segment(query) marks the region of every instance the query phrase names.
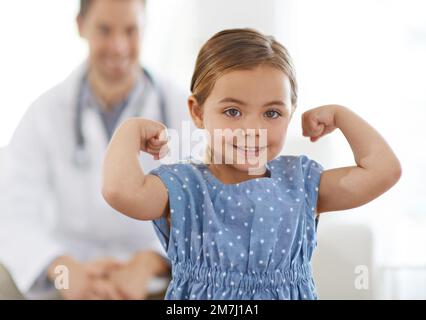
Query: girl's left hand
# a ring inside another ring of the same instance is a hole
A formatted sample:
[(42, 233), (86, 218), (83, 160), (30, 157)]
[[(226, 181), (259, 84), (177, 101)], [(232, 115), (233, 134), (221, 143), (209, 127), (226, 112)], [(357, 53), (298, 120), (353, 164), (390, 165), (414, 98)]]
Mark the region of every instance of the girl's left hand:
[(335, 105), (325, 105), (307, 111), (302, 114), (302, 122), (303, 136), (310, 137), (311, 142), (315, 142), (323, 136), (331, 132), (336, 129), (335, 118), (336, 111), (338, 110), (339, 106)]

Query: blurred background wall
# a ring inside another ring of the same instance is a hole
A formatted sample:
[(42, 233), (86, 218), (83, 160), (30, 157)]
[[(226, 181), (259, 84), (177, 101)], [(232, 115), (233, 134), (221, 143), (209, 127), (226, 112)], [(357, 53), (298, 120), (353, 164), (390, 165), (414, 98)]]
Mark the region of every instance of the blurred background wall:
[[(146, 27), (142, 60), (144, 64), (188, 89), (197, 53), (202, 44), (217, 31), (232, 27), (251, 27), (273, 35), (289, 49), (295, 61), (298, 76), (300, 97), (298, 109), (290, 128), (288, 140), (283, 153), (290, 154), (308, 154), (328, 168), (353, 164), (353, 155), (342, 134), (336, 131), (313, 145), (301, 136), (300, 116), (304, 111), (323, 104), (336, 103), (350, 107), (372, 124), (388, 141), (402, 162), (403, 176), (399, 183), (390, 191), (378, 199), (360, 208), (340, 213), (323, 214), (319, 227), (319, 245), (314, 260), (315, 273), (320, 298), (355, 299), (402, 299), (407, 298), (426, 299), (426, 157), (424, 133), (426, 114), (426, 2), (419, 0), (296, 0), (148, 0), (148, 26)], [(0, 10), (0, 147), (7, 145), (16, 125), (29, 105), (42, 93), (66, 77), (86, 57), (87, 49), (77, 33), (75, 22), (78, 0), (15, 0), (1, 2)], [(368, 269), (368, 288), (357, 288), (356, 283), (360, 265)]]

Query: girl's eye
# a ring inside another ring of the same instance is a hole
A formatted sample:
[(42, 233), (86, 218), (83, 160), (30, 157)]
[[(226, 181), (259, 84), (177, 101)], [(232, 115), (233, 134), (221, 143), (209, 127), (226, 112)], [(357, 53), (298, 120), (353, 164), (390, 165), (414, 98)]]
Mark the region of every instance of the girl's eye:
[(274, 110), (270, 110), (266, 112), (265, 111), (265, 115), (267, 118), (274, 119), (275, 119), (281, 116), (282, 115), (278, 112)]
[(228, 109), (224, 111), (225, 114), (230, 117), (237, 117), (241, 115), (240, 111), (234, 108), (230, 108), (232, 109)]

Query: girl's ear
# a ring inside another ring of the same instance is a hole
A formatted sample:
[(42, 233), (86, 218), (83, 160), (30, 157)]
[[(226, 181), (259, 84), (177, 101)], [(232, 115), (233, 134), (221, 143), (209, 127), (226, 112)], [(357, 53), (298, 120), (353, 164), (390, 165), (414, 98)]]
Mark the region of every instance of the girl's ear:
[(197, 128), (202, 129), (204, 129), (203, 115), (202, 108), (198, 103), (196, 99), (192, 94), (188, 99), (188, 106), (191, 117), (193, 121)]

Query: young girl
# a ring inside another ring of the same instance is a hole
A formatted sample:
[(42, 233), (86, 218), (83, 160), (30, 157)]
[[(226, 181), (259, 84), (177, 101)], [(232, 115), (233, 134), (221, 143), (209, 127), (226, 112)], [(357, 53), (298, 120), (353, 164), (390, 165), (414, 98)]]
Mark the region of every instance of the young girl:
[[(352, 208), (365, 204), (382, 194), (397, 182), (401, 174), (399, 161), (383, 138), (368, 124), (349, 109), (339, 105), (326, 105), (305, 112), (302, 117), (303, 134), (313, 142), (337, 128), (341, 130), (352, 148), (356, 165), (324, 171), (320, 164), (303, 156), (280, 156), (289, 123), (296, 108), (297, 86), (294, 69), (287, 50), (275, 40), (250, 29), (224, 30), (213, 36), (202, 48), (198, 57), (191, 85), (192, 94), (188, 100), (189, 111), (196, 126), (209, 133), (207, 161), (162, 165), (148, 174), (143, 173), (138, 157), (140, 151), (147, 152), (159, 159), (165, 155), (167, 140), (161, 135), (165, 128), (161, 123), (139, 118), (128, 120), (116, 132), (107, 151), (103, 171), (103, 195), (111, 206), (130, 217), (142, 220), (151, 220), (172, 264), (172, 277), (165, 299), (317, 299), (310, 263), (311, 256), (316, 244), (316, 219), (321, 213)], [(233, 136), (214, 134), (226, 129), (239, 133)]]

